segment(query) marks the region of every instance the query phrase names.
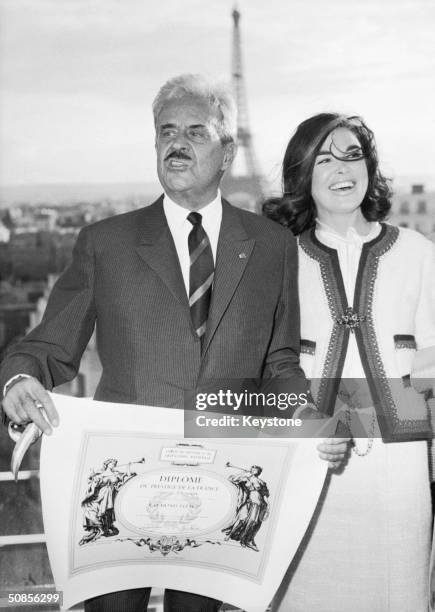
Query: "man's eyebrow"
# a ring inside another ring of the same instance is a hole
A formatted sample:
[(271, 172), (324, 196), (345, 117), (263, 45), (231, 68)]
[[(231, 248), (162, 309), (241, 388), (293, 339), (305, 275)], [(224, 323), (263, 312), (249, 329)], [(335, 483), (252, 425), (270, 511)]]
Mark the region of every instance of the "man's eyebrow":
[[(174, 123), (166, 123), (159, 126), (159, 129), (176, 128), (178, 127), (178, 125)], [(192, 124), (188, 126), (188, 129), (196, 129), (200, 128), (207, 129), (207, 125), (205, 124)]]
[(159, 126), (159, 129), (165, 129), (170, 128), (177, 127), (176, 124), (172, 123), (166, 123)]

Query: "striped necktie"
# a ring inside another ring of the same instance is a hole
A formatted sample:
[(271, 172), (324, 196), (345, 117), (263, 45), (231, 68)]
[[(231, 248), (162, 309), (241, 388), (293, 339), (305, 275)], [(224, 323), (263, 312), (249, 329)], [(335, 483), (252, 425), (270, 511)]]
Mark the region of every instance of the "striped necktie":
[(186, 219), (193, 225), (188, 237), (188, 244), (190, 261), (189, 290), (189, 303), (192, 321), (195, 330), (199, 338), (203, 339), (206, 328), (208, 314), (212, 290), (212, 286), (214, 273), (214, 264), (212, 251), (208, 237), (202, 225), (202, 217), (200, 213), (195, 212), (191, 212)]

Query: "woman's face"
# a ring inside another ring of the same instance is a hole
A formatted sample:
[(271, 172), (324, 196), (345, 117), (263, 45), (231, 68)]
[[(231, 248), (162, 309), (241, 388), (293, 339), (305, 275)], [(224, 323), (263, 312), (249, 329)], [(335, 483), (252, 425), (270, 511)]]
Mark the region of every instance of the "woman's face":
[(329, 134), (323, 143), (315, 161), (312, 175), (311, 190), (312, 196), (315, 203), (319, 220), (327, 222), (332, 216), (355, 213), (359, 209), (368, 188), (368, 175), (366, 162), (362, 155), (361, 146), (356, 135), (347, 128), (339, 127)]

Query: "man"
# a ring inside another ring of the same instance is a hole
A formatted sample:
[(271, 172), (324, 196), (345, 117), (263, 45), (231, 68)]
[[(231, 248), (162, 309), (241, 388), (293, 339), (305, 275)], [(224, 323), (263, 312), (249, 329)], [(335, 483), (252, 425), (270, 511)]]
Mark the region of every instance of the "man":
[[(200, 76), (185, 75), (169, 80), (159, 92), (153, 104), (156, 133), (157, 171), (165, 194), (148, 207), (102, 221), (81, 230), (74, 251), (72, 262), (53, 288), (42, 323), (9, 353), (0, 375), (0, 384), (5, 386), (4, 413), (16, 423), (32, 420), (48, 435), (59, 419), (46, 391), (76, 376), (83, 352), (96, 324), (98, 348), (103, 370), (95, 396), (97, 400), (172, 407), (182, 407), (184, 391), (210, 379), (276, 376), (300, 377), (296, 245), (291, 233), (266, 219), (235, 208), (221, 198), (218, 189), (224, 171), (231, 165), (236, 151), (235, 139), (236, 127), (234, 100), (226, 90), (211, 85)], [(117, 610), (135, 612), (146, 608), (150, 589), (138, 589), (97, 597), (85, 603), (86, 612)], [(193, 594), (166, 590), (165, 611), (216, 612), (220, 602)], [(47, 419), (40, 413), (40, 404), (45, 408)]]

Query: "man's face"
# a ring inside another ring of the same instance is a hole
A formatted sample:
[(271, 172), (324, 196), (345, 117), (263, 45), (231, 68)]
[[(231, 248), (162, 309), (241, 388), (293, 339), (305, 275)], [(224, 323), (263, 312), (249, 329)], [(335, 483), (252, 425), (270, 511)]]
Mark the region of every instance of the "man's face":
[(160, 182), (168, 196), (183, 207), (196, 208), (206, 205), (214, 199), (224, 170), (230, 166), (234, 155), (234, 147), (232, 143), (223, 145), (215, 128), (217, 118), (206, 103), (191, 96), (187, 96), (178, 100), (170, 101), (165, 104), (157, 118), (156, 133), (157, 170)]

